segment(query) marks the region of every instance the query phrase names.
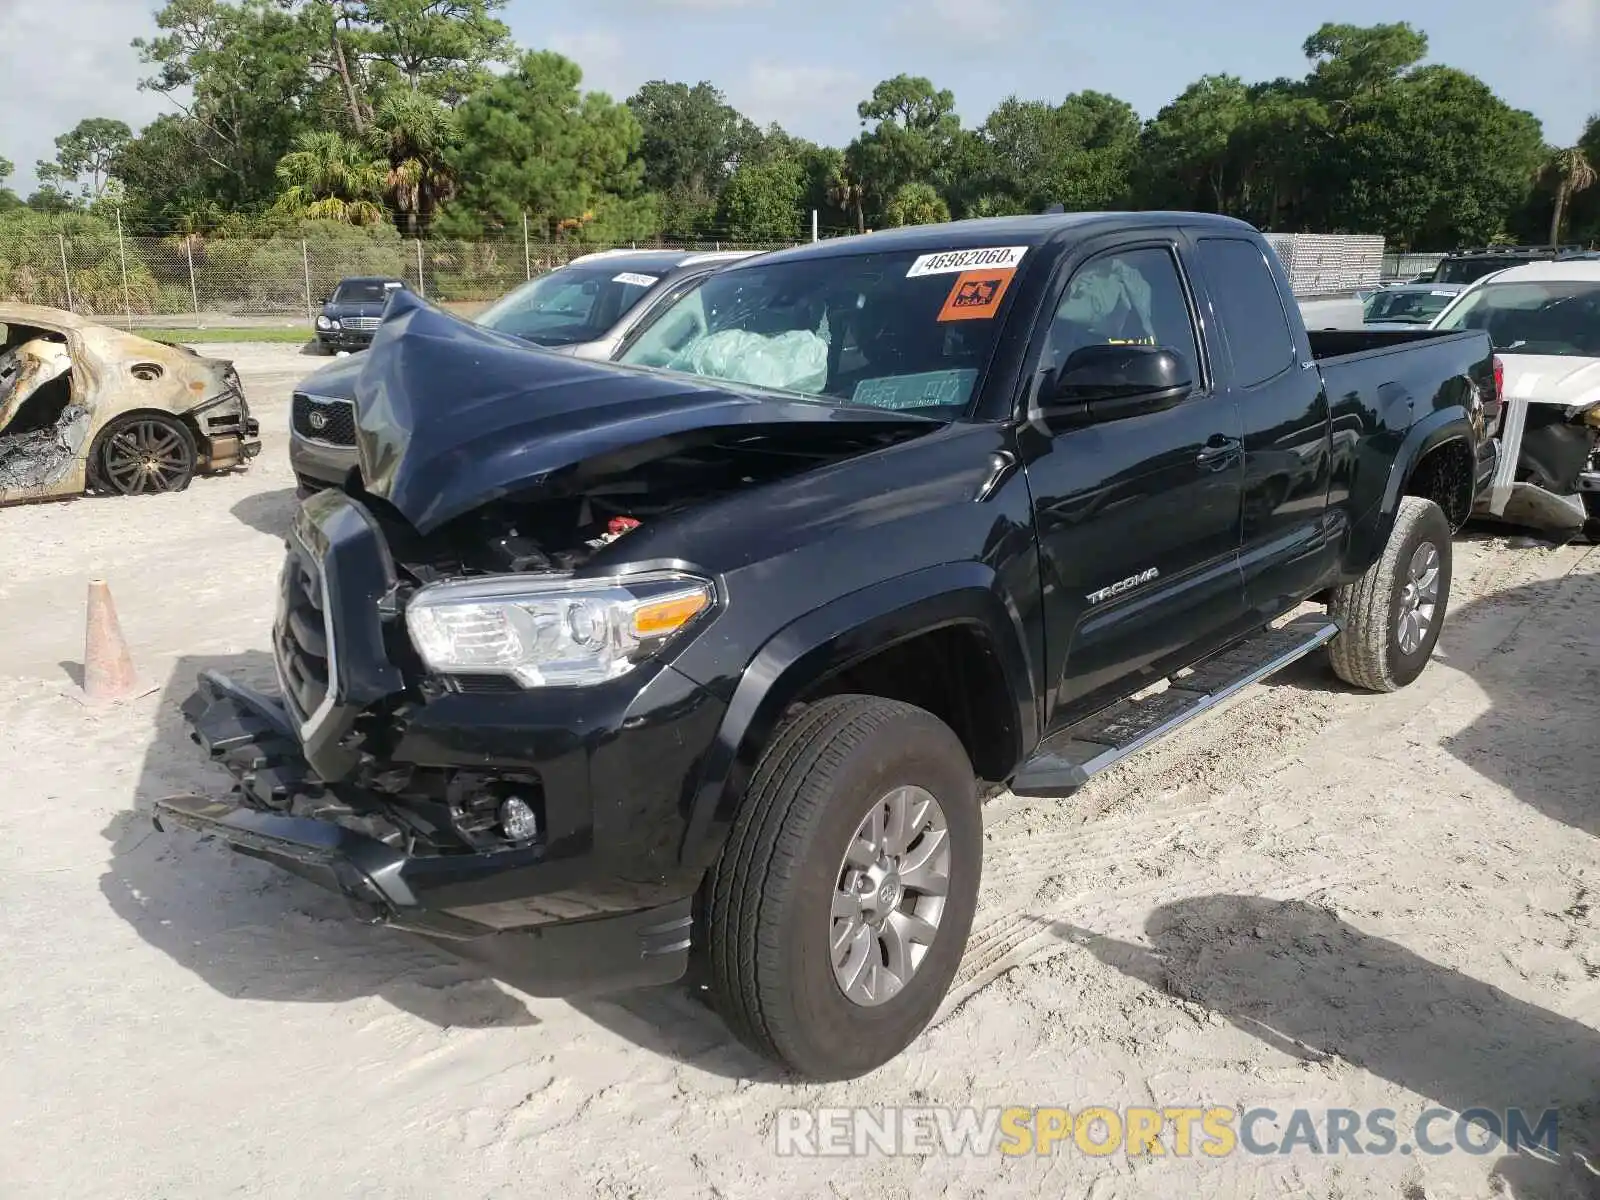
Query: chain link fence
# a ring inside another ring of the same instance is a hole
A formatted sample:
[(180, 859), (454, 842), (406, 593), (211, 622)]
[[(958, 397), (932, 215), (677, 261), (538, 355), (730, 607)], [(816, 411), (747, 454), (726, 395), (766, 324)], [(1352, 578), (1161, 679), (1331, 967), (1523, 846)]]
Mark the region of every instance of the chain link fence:
[[(69, 233), (32, 232), (0, 236), (0, 300), (65, 308), (96, 319), (130, 327), (302, 326), (312, 322), (324, 298), (348, 275), (403, 277), (420, 295), (469, 316), (519, 284), (586, 253), (621, 246), (540, 243), (521, 237), (487, 240), (374, 238), (360, 235), (301, 238), (203, 237), (131, 237), (109, 230)], [(1429, 270), (1441, 255), (1385, 253), (1382, 236), (1268, 234), (1291, 276), (1296, 295), (1305, 298), (1348, 292)], [(632, 248), (767, 250), (796, 243), (630, 242)]]
[(287, 326), (309, 323), (342, 277), (369, 275), (402, 278), (421, 295), (445, 307), (473, 312), (525, 281), (585, 254), (612, 248), (763, 250), (796, 243), (674, 242), (627, 243), (619, 246), (539, 243), (517, 238), (498, 240), (314, 238), (118, 237), (114, 231), (107, 234), (27, 234), (0, 239), (0, 301), (29, 303), (67, 309), (92, 318), (129, 327)]

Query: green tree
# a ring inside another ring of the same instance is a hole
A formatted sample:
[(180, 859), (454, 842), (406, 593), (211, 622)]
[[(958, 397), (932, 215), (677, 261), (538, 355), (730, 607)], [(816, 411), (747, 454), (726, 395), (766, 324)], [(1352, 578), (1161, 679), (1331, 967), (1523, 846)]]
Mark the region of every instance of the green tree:
[(335, 130), (303, 133), (296, 141), (296, 148), (281, 160), (276, 171), (284, 187), (277, 208), (298, 217), (336, 221), (353, 225), (371, 225), (383, 220), (384, 212), (380, 203), (389, 184), (386, 164), (371, 157), (360, 143), (351, 142)]
[[(1572, 196), (1570, 201), (1569, 236), (1590, 245), (1600, 244), (1600, 187), (1592, 187)], [(1577, 144), (1591, 165), (1600, 167), (1600, 112), (1588, 117), (1584, 131)]]
[(440, 206), (453, 198), (457, 186), (450, 160), (458, 144), (456, 113), (440, 101), (420, 91), (394, 91), (381, 101), (367, 130), (366, 143), (385, 163), (386, 196), (397, 225), (410, 237), (420, 236), (427, 230)]
[[(161, 131), (162, 145), (153, 149), (170, 156), (175, 131), (191, 144), (193, 159), (206, 163), (209, 193), (228, 210), (258, 210), (269, 204), (277, 189), (276, 166), (303, 130), (325, 126), (321, 82), (312, 64), (312, 50), (304, 23), (276, 0), (170, 0), (154, 17), (161, 36), (133, 40), (143, 62), (155, 69), (139, 86), (167, 97), (184, 120)], [(156, 198), (143, 197), (144, 204), (160, 204)]]
[(809, 229), (810, 213), (817, 211), (819, 227), (833, 230), (845, 224), (851, 219), (850, 213), (834, 201), (836, 176), (843, 170), (844, 154), (839, 148), (822, 146), (806, 139), (789, 135), (774, 123), (760, 133), (760, 139), (742, 154), (743, 165), (761, 165), (781, 160), (793, 161), (801, 172), (802, 188), (798, 208), (803, 229)]
[(950, 213), (947, 205), (936, 189), (929, 183), (915, 181), (904, 184), (891, 198), (885, 209), (885, 223), (891, 226), (901, 226), (938, 223), (950, 220)]
[(1251, 90), (1235, 75), (1204, 75), (1162, 108), (1143, 130), (1137, 152), (1138, 189), (1149, 206), (1228, 212), (1237, 194), (1233, 157), (1234, 137), (1252, 116)]
[(451, 108), (491, 80), (490, 65), (508, 61), (514, 51), (508, 26), (495, 15), (506, 7), (506, 0), (280, 0), (285, 8), (298, 8), (298, 20), (310, 49), (309, 62), (320, 77), (336, 85), (337, 97), (350, 132), (364, 135), (385, 99), (396, 91), (420, 93)]
[(117, 156), (132, 138), (132, 132), (126, 123), (112, 118), (89, 118), (81, 121), (70, 131), (53, 139), (57, 152), (54, 163), (40, 162), (41, 179), (64, 185), (80, 183), (87, 174), (88, 180), (83, 185), (83, 194), (88, 200), (98, 199), (104, 190)]
[(148, 124), (118, 152), (111, 165), (111, 174), (123, 182), (127, 192), (126, 224), (133, 233), (161, 232), (175, 225), (193, 233), (212, 228), (240, 210), (231, 202), (233, 177), (205, 151), (206, 134), (196, 121), (178, 114), (163, 114)]
[(744, 165), (736, 171), (723, 192), (718, 213), (718, 222), (730, 240), (754, 242), (795, 240), (801, 227), (801, 208), (806, 183), (802, 164), (794, 158), (780, 157), (764, 163)]
[(1309, 192), (1318, 199), (1305, 213), (1309, 225), (1332, 232), (1383, 233), (1403, 247), (1444, 247), (1496, 238), (1525, 200), (1545, 154), (1538, 120), (1503, 103), (1482, 81), (1452, 68), (1432, 66), (1418, 69), (1371, 94), (1358, 96), (1335, 112), (1329, 136), (1307, 171)]
[(935, 88), (929, 79), (902, 74), (878, 84), (869, 98), (858, 105), (858, 113), (865, 130), (846, 151), (847, 169), (863, 193), (857, 204), (881, 215), (889, 201), (907, 182), (935, 182), (949, 185), (948, 168), (960, 128), (952, 92)]
[(1315, 64), (1307, 83), (1311, 91), (1326, 104), (1346, 103), (1361, 95), (1375, 97), (1386, 87), (1425, 58), (1428, 48), (1427, 36), (1404, 22), (1365, 27), (1327, 22), (1305, 41), (1302, 52)]
[(763, 136), (754, 124), (727, 103), (722, 93), (706, 80), (690, 85), (657, 79), (645, 83), (626, 103), (641, 127), (640, 154), (644, 164), (644, 186), (664, 197), (668, 233), (687, 234), (698, 232), (716, 211), (719, 195), (740, 165), (762, 144)]
[(1090, 91), (1070, 95), (1059, 105), (1008, 97), (991, 113), (977, 136), (988, 146), (988, 178), (982, 190), (986, 195), (1006, 194), (1021, 211), (1039, 211), (1056, 202), (1071, 210), (1101, 210), (1126, 204), (1130, 186), (1129, 173), (1137, 151), (1141, 123), (1127, 103), (1104, 93)]
[(641, 215), (654, 209), (642, 192), (643, 164), (637, 157), (642, 136), (638, 121), (625, 104), (616, 103), (603, 93), (580, 93), (581, 71), (575, 63), (553, 52), (529, 52), (510, 71), (470, 97), (459, 109), (460, 143), (454, 166), (461, 186), (455, 229), (517, 227), (525, 213), (546, 232), (595, 236), (608, 229), (636, 227)]
[(1559, 246), (1563, 220), (1572, 197), (1586, 190), (1596, 182), (1596, 171), (1582, 145), (1557, 150), (1546, 167), (1554, 182), (1554, 201), (1548, 241), (1552, 247)]
[(14, 210), (22, 205), (22, 201), (10, 187), (6, 185), (6, 181), (14, 172), (14, 163), (0, 155), (0, 213)]
[(54, 182), (41, 181), (41, 186), (29, 195), (26, 201), (26, 207), (38, 213), (58, 215), (81, 211), (81, 203), (77, 198)]

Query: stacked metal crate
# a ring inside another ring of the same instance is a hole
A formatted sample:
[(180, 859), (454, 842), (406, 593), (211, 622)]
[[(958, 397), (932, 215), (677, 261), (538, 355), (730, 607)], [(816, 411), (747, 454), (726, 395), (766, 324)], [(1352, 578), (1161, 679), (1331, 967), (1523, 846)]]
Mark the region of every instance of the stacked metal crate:
[(1269, 234), (1264, 235), (1285, 265), (1296, 296), (1300, 298), (1347, 295), (1364, 288), (1376, 288), (1381, 282), (1385, 241), (1381, 235)]

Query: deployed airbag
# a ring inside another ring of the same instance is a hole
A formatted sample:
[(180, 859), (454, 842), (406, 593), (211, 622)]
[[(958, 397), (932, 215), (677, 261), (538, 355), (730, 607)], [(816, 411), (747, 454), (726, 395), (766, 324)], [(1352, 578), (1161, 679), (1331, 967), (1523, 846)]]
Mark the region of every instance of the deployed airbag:
[(774, 335), (766, 335), (730, 328), (699, 340), (668, 364), (670, 369), (773, 389), (819, 393), (827, 383), (828, 343), (816, 334), (803, 329)]

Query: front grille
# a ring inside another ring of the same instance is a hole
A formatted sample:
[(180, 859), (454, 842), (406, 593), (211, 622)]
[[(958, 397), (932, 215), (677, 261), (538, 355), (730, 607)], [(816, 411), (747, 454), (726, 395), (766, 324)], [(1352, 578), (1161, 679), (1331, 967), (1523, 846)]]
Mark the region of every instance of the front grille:
[(320, 566), (292, 539), (280, 576), (280, 607), (274, 634), (275, 658), (284, 697), (299, 723), (304, 723), (322, 704), (328, 693), (330, 677), (330, 649), (327, 638), (324, 610), (325, 601)]
[(356, 441), (354, 407), (351, 401), (344, 399), (316, 397), (296, 392), (292, 398), (292, 422), (295, 432), (303, 437), (336, 446), (354, 446)]
[(341, 328), (346, 331), (367, 332), (375, 331), (381, 323), (382, 317), (349, 317), (340, 319)]

